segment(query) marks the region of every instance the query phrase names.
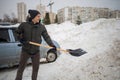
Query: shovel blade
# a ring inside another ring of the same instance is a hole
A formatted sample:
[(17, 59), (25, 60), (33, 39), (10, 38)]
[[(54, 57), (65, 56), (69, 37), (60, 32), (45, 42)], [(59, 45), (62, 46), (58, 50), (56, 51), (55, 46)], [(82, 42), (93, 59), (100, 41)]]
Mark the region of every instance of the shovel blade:
[(74, 49), (76, 50), (69, 49), (67, 50), (70, 54), (74, 56), (78, 56), (78, 57), (83, 55), (84, 54), (88, 53), (80, 48), (78, 49)]

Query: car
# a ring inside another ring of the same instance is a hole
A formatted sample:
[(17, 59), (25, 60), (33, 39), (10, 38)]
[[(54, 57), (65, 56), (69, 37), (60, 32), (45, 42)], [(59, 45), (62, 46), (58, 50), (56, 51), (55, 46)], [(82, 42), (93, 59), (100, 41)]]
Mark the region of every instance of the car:
[[(21, 46), (19, 41), (18, 41), (16, 32), (15, 32), (17, 28), (17, 26), (12, 26), (12, 25), (10, 26), (0, 26), (0, 68), (7, 67), (11, 67), (15, 65), (18, 65), (19, 63), (21, 51)], [(46, 58), (46, 61), (49, 62), (54, 62), (60, 54), (60, 51), (58, 51), (55, 53), (51, 52), (49, 48), (41, 47), (40, 48), (40, 58)], [(60, 46), (56, 41), (52, 40), (56, 47), (59, 48), (60, 48)], [(45, 42), (43, 38), (41, 39), (43, 39), (41, 44), (44, 45), (48, 46), (46, 42)], [(31, 63), (31, 60), (28, 60), (28, 63)]]
[(8, 26), (13, 24), (9, 22), (8, 22), (0, 22), (0, 25), (4, 26)]

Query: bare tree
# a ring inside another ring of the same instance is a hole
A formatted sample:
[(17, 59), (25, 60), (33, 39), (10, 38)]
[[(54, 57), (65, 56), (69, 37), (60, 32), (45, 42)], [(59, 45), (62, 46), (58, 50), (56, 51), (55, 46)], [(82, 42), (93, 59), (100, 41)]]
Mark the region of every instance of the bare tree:
[(49, 13), (47, 12), (44, 20), (44, 24), (48, 25), (49, 23), (50, 25), (50, 20)]
[(12, 11), (11, 16), (12, 19), (16, 17), (14, 13)]
[(3, 19), (4, 22), (11, 22), (11, 19), (9, 15), (8, 14), (4, 14)]
[(13, 24), (18, 23), (18, 19), (16, 17), (14, 13), (11, 13), (12, 18), (11, 16), (12, 20), (11, 21)]
[(58, 23), (58, 18), (56, 14), (55, 23)]
[(80, 25), (82, 22), (80, 16), (77, 16), (77, 19), (76, 24)]
[(2, 22), (2, 19), (0, 19), (0, 22)]

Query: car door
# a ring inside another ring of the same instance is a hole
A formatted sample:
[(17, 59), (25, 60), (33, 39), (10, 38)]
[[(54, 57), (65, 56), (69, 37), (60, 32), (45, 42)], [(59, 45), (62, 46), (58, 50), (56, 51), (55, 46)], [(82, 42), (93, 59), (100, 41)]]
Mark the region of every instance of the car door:
[(18, 64), (20, 57), (21, 51), (21, 47), (23, 46), (18, 46), (20, 43), (17, 37), (16, 30), (18, 28), (11, 28), (13, 35), (13, 41), (12, 41), (14, 45), (15, 49), (16, 61)]
[(15, 58), (14, 52), (15, 54), (15, 50), (14, 47), (15, 49), (13, 42), (12, 44), (12, 39), (10, 33), (11, 35), (11, 32), (9, 28), (0, 28), (0, 67), (4, 66), (8, 66), (12, 65), (12, 64), (14, 61), (14, 56)]

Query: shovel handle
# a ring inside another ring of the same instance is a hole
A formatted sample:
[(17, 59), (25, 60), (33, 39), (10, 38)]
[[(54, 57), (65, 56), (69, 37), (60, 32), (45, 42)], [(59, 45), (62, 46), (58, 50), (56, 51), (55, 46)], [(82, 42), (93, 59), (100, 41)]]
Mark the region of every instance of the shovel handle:
[[(52, 48), (54, 47), (44, 45), (37, 43), (29, 41), (31, 42), (28, 43), (36, 46), (41, 46), (47, 48)], [(69, 51), (59, 48), (57, 48), (58, 51), (69, 52)]]
[(42, 45), (38, 43), (32, 42), (31, 41), (28, 43), (36, 46), (41, 46), (47, 48), (52, 48), (54, 47)]

